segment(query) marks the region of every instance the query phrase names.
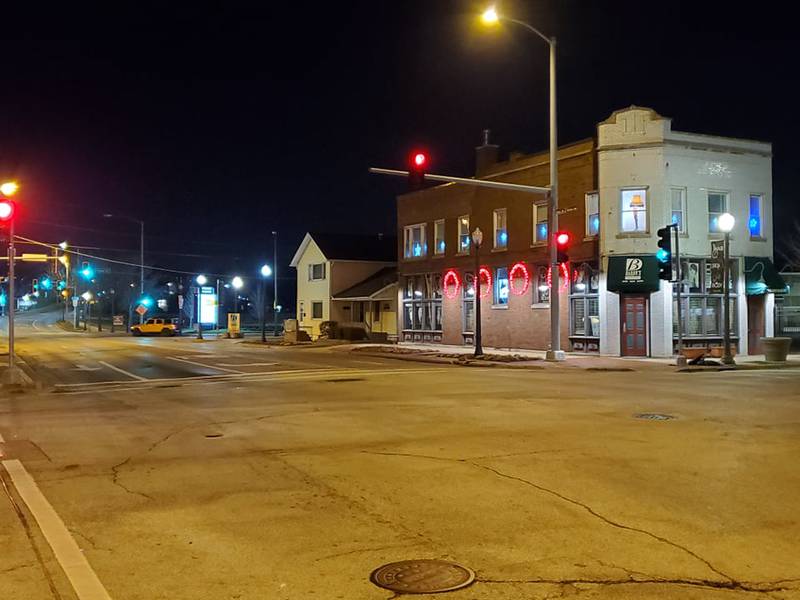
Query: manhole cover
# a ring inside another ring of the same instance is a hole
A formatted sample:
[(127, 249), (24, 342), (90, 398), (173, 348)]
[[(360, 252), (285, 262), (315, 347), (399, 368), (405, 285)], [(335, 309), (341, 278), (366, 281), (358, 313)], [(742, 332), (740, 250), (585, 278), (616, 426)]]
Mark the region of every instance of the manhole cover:
[(640, 419), (651, 420), (671, 420), (677, 418), (671, 415), (658, 413), (639, 413), (634, 415), (634, 418)]
[(465, 587), (473, 583), (475, 576), (474, 572), (466, 567), (445, 561), (428, 559), (402, 561), (388, 564), (380, 567), (371, 573), (370, 580), (377, 586), (400, 593), (431, 593), (451, 591)]

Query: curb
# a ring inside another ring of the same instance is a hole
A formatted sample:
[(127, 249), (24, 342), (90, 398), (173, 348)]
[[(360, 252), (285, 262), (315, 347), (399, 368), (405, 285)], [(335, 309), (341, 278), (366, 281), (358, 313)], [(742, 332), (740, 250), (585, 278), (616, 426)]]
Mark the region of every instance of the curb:
[(414, 356), (406, 354), (382, 353), (355, 351), (349, 351), (359, 356), (366, 356), (376, 358), (385, 358), (410, 362), (433, 364), (446, 364), (455, 366), (485, 368), (499, 368), (523, 370), (545, 370), (546, 367), (535, 365), (514, 365), (513, 363), (497, 362), (478, 360), (469, 360), (464, 361), (450, 358), (439, 358), (434, 356), (424, 355), (420, 355)]

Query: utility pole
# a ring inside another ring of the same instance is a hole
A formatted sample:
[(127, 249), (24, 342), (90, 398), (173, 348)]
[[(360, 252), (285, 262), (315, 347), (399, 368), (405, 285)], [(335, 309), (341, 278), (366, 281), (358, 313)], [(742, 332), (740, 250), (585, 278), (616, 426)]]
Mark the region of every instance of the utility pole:
[(277, 321), (278, 291), (278, 266), (277, 259), (278, 261), (277, 248), (277, 239), (278, 231), (272, 231), (273, 239), (273, 285), (273, 336), (277, 336)]
[(483, 237), (482, 231), (476, 227), (472, 234), (472, 238), (475, 254), (474, 294), (475, 300), (475, 343), (474, 356), (478, 357), (483, 355), (482, 344), (481, 309), (480, 274), (480, 263), (479, 252)]
[(676, 291), (677, 311), (678, 331), (677, 366), (686, 366), (686, 358), (683, 354), (683, 330), (682, 307), (682, 291), (683, 281), (681, 261), (680, 256), (679, 241), (680, 233), (678, 224), (672, 224), (675, 234), (675, 258), (677, 286)]
[(8, 251), (9, 259), (8, 304), (8, 341), (9, 339), (8, 362), (9, 376), (11, 381), (14, 382), (15, 356), (15, 349), (14, 345), (15, 341), (14, 331), (15, 301), (15, 253), (16, 255), (14, 240), (14, 222), (12, 218), (9, 224), (9, 247)]

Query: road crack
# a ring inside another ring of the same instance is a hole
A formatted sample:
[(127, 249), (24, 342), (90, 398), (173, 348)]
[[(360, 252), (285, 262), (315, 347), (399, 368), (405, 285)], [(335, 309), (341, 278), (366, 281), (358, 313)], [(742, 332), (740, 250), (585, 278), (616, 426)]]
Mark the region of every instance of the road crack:
[(697, 579), (663, 578), (635, 579), (630, 577), (625, 579), (591, 579), (585, 578), (563, 579), (547, 579), (543, 578), (525, 579), (492, 579), (476, 578), (476, 582), (487, 584), (518, 584), (541, 585), (565, 585), (569, 586), (582, 585), (608, 586), (627, 585), (673, 585), (757, 593), (764, 593), (790, 591), (796, 588), (778, 584), (781, 582), (746, 582)]
[(130, 456), (123, 461), (111, 467), (112, 477), (112, 483), (130, 494), (142, 497), (152, 501), (155, 499), (147, 494), (129, 488), (119, 481), (120, 469), (128, 464), (132, 458)]

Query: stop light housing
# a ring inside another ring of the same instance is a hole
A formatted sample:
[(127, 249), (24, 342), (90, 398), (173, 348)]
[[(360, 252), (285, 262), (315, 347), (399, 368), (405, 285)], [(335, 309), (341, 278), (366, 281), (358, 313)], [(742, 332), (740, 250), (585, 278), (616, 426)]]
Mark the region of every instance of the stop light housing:
[(0, 198), (0, 225), (6, 225), (13, 221), (16, 211), (16, 206), (15, 202), (7, 198)]
[(423, 186), (425, 174), (428, 166), (428, 157), (426, 153), (422, 151), (413, 151), (409, 157), (409, 186), (411, 190), (415, 190), (419, 189)]
[(672, 227), (667, 226), (657, 230), (658, 240), (657, 244), (659, 248), (656, 253), (656, 257), (658, 261), (658, 275), (660, 279), (672, 281), (672, 253), (671, 249), (672, 235)]
[(559, 231), (555, 233), (555, 240), (557, 251), (557, 262), (560, 264), (564, 264), (569, 262), (568, 250), (571, 242), (571, 235), (565, 231)]

